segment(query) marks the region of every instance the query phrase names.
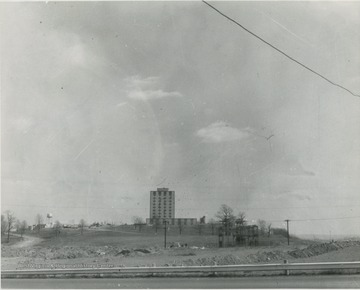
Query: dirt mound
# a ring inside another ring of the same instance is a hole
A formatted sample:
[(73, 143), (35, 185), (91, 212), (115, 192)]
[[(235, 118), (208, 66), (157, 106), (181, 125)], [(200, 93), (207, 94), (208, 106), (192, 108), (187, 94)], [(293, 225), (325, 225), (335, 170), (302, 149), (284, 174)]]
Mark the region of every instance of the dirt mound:
[(99, 257), (129, 256), (141, 256), (156, 253), (159, 251), (155, 248), (144, 248), (128, 249), (124, 249), (114, 246), (104, 246), (100, 247), (90, 246), (74, 247), (70, 246), (64, 247), (44, 247), (34, 246), (36, 247), (26, 248), (2, 247), (2, 257), (17, 257), (38, 258), (49, 259), (53, 260), (60, 259), (74, 259), (78, 258)]
[(134, 252), (140, 252), (145, 254), (149, 254), (152, 252), (148, 249), (134, 249)]
[(223, 256), (204, 257), (196, 259), (189, 259), (179, 262), (174, 263), (177, 265), (182, 265), (191, 266), (195, 265), (199, 266), (216, 265), (232, 265), (245, 264), (258, 263), (271, 262), (287, 258), (289, 256), (284, 252), (277, 251), (273, 252), (268, 252), (260, 251), (255, 254), (250, 254), (245, 257), (241, 257), (231, 254)]
[[(232, 254), (221, 256), (205, 257), (194, 259), (190, 259), (179, 261), (175, 261), (170, 265), (179, 266), (183, 265), (186, 266), (197, 266), (220, 265), (254, 264), (259, 263), (272, 263), (293, 258), (306, 258), (323, 254), (341, 249), (348, 247), (356, 246), (360, 245), (360, 241), (341, 241), (337, 242), (329, 243), (313, 244), (303, 249), (298, 249), (290, 251), (282, 251), (278, 250), (274, 251), (259, 251), (253, 254), (250, 254), (244, 257), (240, 257)], [(169, 266), (167, 263), (165, 266)]]
[(306, 258), (320, 255), (348, 247), (360, 245), (360, 241), (351, 241), (347, 240), (349, 241), (341, 241), (328, 243), (314, 244), (313, 244), (309, 246), (304, 249), (298, 249), (291, 251), (288, 252), (289, 255), (294, 258)]
[(268, 252), (259, 252), (255, 254), (251, 254), (247, 256), (246, 257), (246, 262), (249, 263), (263, 263), (276, 261), (288, 258), (288, 254), (286, 252), (276, 251), (272, 251)]

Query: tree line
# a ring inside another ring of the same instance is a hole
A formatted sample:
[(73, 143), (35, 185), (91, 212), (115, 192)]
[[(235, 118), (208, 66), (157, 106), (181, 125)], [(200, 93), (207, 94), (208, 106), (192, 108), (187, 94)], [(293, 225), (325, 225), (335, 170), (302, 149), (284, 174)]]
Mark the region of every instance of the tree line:
[[(22, 237), (25, 232), (29, 229), (27, 222), (24, 220), (21, 221), (15, 217), (14, 213), (7, 211), (3, 214), (1, 214), (1, 236), (6, 238), (7, 243), (11, 242), (10, 241), (10, 234), (14, 229)], [(44, 217), (40, 214), (35, 215), (35, 223), (33, 229), (37, 231), (39, 235), (41, 230), (44, 226)], [(60, 221), (56, 220), (52, 227), (55, 236), (60, 236), (61, 232), (64, 225)], [(78, 227), (80, 230), (81, 235), (82, 235), (87, 224), (85, 220), (81, 219), (79, 222)]]
[[(226, 204), (222, 204), (219, 209), (216, 213), (214, 217), (209, 220), (207, 224), (211, 226), (211, 234), (215, 236), (216, 232), (220, 225), (221, 225), (226, 234), (230, 234), (232, 229), (236, 226), (245, 226), (248, 222), (246, 218), (246, 213), (241, 211), (236, 214), (232, 208)], [(262, 219), (258, 219), (256, 223), (259, 229), (259, 234), (265, 236), (265, 235), (269, 236), (275, 230), (281, 231), (282, 229), (273, 229), (271, 224)], [(142, 227), (145, 224), (144, 219), (138, 216), (133, 216), (132, 219), (134, 226), (138, 228), (140, 232)], [(160, 221), (160, 219), (155, 219), (152, 225), (156, 233), (158, 232), (158, 229), (165, 227)], [(186, 227), (183, 223), (175, 224), (179, 231), (179, 235), (181, 235)], [(200, 223), (194, 226), (197, 227), (199, 235), (201, 235), (203, 231), (204, 224)]]

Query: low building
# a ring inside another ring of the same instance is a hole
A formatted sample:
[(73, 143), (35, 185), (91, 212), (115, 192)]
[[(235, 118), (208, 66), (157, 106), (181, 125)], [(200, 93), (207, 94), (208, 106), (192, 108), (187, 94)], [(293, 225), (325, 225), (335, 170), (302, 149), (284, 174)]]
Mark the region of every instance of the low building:
[(169, 219), (159, 218), (147, 218), (146, 220), (146, 224), (151, 225), (155, 224), (157, 223), (162, 225), (166, 219), (166, 221), (167, 221), (169, 225), (175, 225), (173, 226), (180, 225), (185, 225), (183, 226), (190, 225), (196, 225), (198, 222), (196, 218), (167, 218)]

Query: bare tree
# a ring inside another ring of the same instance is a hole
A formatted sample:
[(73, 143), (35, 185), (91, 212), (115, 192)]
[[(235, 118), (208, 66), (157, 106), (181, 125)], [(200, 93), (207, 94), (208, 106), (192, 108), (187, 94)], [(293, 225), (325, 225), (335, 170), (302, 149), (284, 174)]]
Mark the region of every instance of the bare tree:
[(37, 214), (35, 218), (35, 225), (37, 229), (39, 235), (41, 228), (42, 223), (43, 225), (43, 220), (44, 220), (42, 215), (41, 214)]
[(269, 238), (271, 233), (272, 227), (271, 229), (272, 225), (270, 222), (267, 226), (267, 233)]
[(7, 231), (7, 223), (4, 215), (1, 215), (1, 235), (4, 236)]
[(61, 232), (62, 228), (62, 224), (57, 220), (54, 224), (53, 229), (55, 233), (55, 236), (59, 236)]
[(257, 224), (259, 228), (259, 230), (261, 235), (265, 235), (267, 232), (267, 225), (265, 220), (259, 219), (258, 218)]
[(83, 235), (83, 231), (86, 226), (86, 223), (84, 219), (81, 219), (79, 223), (79, 227), (80, 229), (81, 235)]
[(137, 224), (144, 223), (144, 222), (143, 218), (142, 218), (138, 216), (133, 216), (133, 218), (132, 219), (134, 224)]
[(219, 209), (215, 216), (219, 221), (223, 223), (226, 222), (234, 222), (235, 218), (233, 211), (233, 209), (229, 206), (225, 204), (222, 204)]
[(231, 207), (225, 204), (222, 204), (219, 209), (215, 216), (223, 225), (224, 226), (225, 234), (228, 235), (230, 234), (230, 230), (233, 225), (235, 220), (235, 216)]
[(8, 244), (10, 240), (10, 232), (15, 226), (16, 219), (13, 213), (9, 211), (6, 211), (6, 222), (7, 236), (7, 240)]
[(137, 225), (139, 228), (139, 232), (141, 232), (142, 226), (144, 223), (144, 222), (143, 218), (142, 218), (138, 216), (133, 216), (133, 218), (132, 219), (135, 227), (135, 229)]
[(246, 225), (246, 216), (244, 212), (240, 212), (237, 217), (236, 220), (236, 224), (241, 225), (239, 226)]

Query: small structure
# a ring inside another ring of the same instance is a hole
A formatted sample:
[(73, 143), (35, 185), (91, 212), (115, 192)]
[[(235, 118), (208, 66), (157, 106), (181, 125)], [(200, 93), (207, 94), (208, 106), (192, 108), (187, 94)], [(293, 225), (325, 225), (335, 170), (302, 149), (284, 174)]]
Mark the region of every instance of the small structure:
[[(218, 236), (219, 242), (219, 247), (232, 246), (257, 246), (259, 242), (259, 230), (257, 225), (237, 225), (233, 228), (223, 226), (219, 228)], [(230, 240), (230, 236), (232, 237)]]
[(233, 232), (233, 239), (235, 243), (235, 245), (240, 246), (256, 246), (258, 245), (259, 235), (259, 230), (257, 225), (248, 225), (250, 226), (243, 225), (239, 225), (241, 226), (236, 226)]
[(161, 218), (147, 218), (146, 220), (146, 224), (151, 225), (159, 224), (163, 224), (163, 221), (166, 220), (168, 221), (169, 225), (185, 225), (183, 226), (190, 225), (194, 225), (198, 224), (198, 222), (196, 218), (167, 218), (169, 219)]

